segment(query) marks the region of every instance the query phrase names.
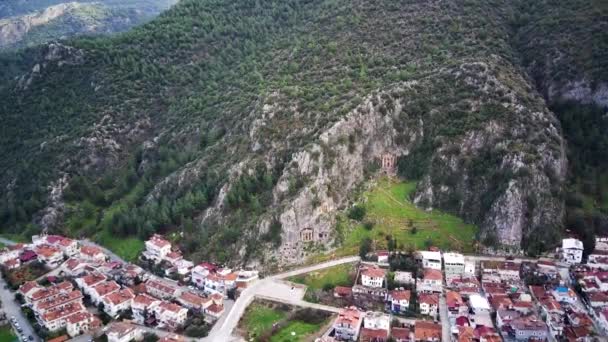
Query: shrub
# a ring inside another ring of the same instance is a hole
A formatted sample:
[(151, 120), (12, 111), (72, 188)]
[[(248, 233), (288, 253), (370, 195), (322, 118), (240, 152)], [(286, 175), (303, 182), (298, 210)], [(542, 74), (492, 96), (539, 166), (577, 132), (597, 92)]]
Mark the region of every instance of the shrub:
[(351, 219), (358, 221), (362, 221), (366, 214), (366, 210), (364, 206), (358, 205), (354, 205), (349, 211), (347, 216)]

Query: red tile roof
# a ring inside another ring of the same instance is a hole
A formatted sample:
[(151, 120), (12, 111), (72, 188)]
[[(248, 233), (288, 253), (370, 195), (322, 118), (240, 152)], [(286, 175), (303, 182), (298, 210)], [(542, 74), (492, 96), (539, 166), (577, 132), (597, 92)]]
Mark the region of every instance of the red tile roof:
[(411, 297), (411, 291), (407, 290), (392, 290), (390, 294), (393, 299), (398, 301), (405, 300), (409, 301)]
[(425, 303), (429, 305), (438, 305), (439, 303), (439, 295), (435, 293), (436, 294), (427, 294), (424, 293), (420, 294), (418, 299), (419, 303)]
[(112, 292), (116, 291), (120, 289), (120, 286), (114, 281), (107, 281), (99, 284), (94, 287), (94, 290), (101, 296), (103, 296)]
[(394, 339), (400, 339), (404, 340), (405, 339), (409, 339), (410, 331), (411, 333), (410, 328), (397, 327), (393, 327), (391, 330), (391, 335), (393, 338)]
[(443, 277), (441, 271), (435, 269), (425, 268), (424, 271), (423, 277), (424, 279), (435, 280), (442, 280)]
[(107, 279), (105, 276), (99, 273), (92, 273), (82, 277), (83, 282), (88, 286), (92, 286), (101, 282)]
[(416, 340), (420, 340), (437, 339), (441, 340), (442, 331), (442, 327), (440, 324), (436, 324), (431, 322), (423, 321), (417, 321), (415, 325), (415, 336)]
[(458, 292), (452, 291), (447, 291), (446, 296), (446, 300), (448, 307), (458, 307), (465, 304), (461, 296)]
[(334, 289), (334, 295), (341, 296), (339, 297), (344, 297), (352, 295), (352, 288), (350, 287), (340, 286), (336, 286)]
[(368, 267), (366, 268), (365, 268), (361, 271), (362, 275), (373, 278), (383, 278), (385, 275), (385, 270), (375, 267)]
[(345, 324), (354, 325), (359, 324), (362, 319), (362, 315), (363, 313), (356, 308), (354, 307), (348, 307), (350, 308), (345, 308), (340, 311), (335, 323), (338, 324)]
[(154, 234), (148, 241), (160, 248), (171, 245), (171, 243), (158, 234)]
[(99, 254), (103, 254), (103, 251), (99, 248), (95, 246), (86, 245), (81, 247), (80, 250), (81, 253), (91, 257), (96, 256)]
[(376, 329), (362, 328), (360, 334), (360, 340), (363, 342), (382, 340), (384, 341), (384, 340), (388, 339), (389, 332), (386, 330), (380, 329)]
[(113, 305), (117, 305), (125, 302), (134, 298), (135, 296), (132, 290), (131, 290), (127, 288), (126, 289), (122, 289), (118, 291), (111, 293), (104, 297), (104, 301), (106, 301), (112, 303)]
[(36, 252), (37, 254), (42, 256), (45, 258), (49, 258), (54, 256), (60, 253), (62, 253), (61, 250), (55, 247), (47, 245), (41, 245), (36, 248)]

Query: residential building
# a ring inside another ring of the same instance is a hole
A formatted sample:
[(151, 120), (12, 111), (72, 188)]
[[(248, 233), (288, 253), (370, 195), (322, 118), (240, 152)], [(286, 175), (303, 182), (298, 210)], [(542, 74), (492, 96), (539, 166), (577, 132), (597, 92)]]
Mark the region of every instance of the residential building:
[(79, 257), (87, 261), (96, 262), (105, 262), (107, 257), (103, 251), (98, 247), (89, 245), (85, 245), (80, 248), (80, 252)]
[(431, 294), (421, 293), (418, 297), (418, 301), (421, 314), (431, 316), (436, 316), (438, 312), (439, 300), (439, 295), (435, 293)]
[(394, 290), (390, 292), (389, 298), (391, 303), (391, 311), (398, 313), (402, 313), (408, 311), (410, 303), (411, 293), (409, 290)]
[(143, 331), (136, 326), (128, 323), (122, 322), (115, 322), (110, 326), (106, 332), (108, 342), (129, 342), (135, 340), (141, 340), (143, 337)]
[(557, 287), (551, 291), (551, 293), (556, 300), (561, 303), (566, 303), (573, 304), (577, 302), (578, 298), (577, 294), (570, 288), (568, 287), (563, 286), (559, 286)]
[(21, 265), (20, 259), (18, 258), (14, 258), (16, 259), (10, 259), (3, 262), (2, 265), (8, 270), (16, 269), (20, 267)]
[(514, 332), (515, 338), (518, 341), (528, 341), (532, 339), (543, 341), (547, 339), (548, 335), (548, 329), (546, 324), (534, 316), (528, 316), (526, 317), (520, 317), (512, 320), (510, 324)]
[(61, 271), (66, 275), (73, 277), (77, 277), (82, 276), (86, 271), (86, 269), (90, 264), (84, 260), (78, 258), (72, 257), (66, 261), (61, 264)]
[(18, 259), (19, 258), (22, 251), (22, 250), (18, 248), (14, 248), (4, 247), (1, 252), (0, 255), (0, 263), (4, 263), (10, 260)]
[(29, 295), (26, 295), (25, 298), (26, 303), (34, 305), (40, 301), (51, 301), (63, 294), (73, 291), (73, 287), (71, 283), (67, 281), (58, 284), (47, 288), (41, 287), (36, 287), (36, 291), (29, 291)]
[(483, 261), (481, 264), (482, 278), (483, 282), (487, 275), (497, 275), (501, 281), (517, 281), (521, 280), (520, 275), (521, 264), (513, 262), (493, 261)]
[(465, 278), (476, 277), (476, 266), (475, 261), (471, 260), (466, 260), (465, 262), (464, 273), (463, 277)]
[(81, 312), (85, 312), (86, 309), (81, 302), (75, 302), (77, 303), (72, 303), (64, 307), (60, 310), (50, 311), (43, 314), (36, 314), (36, 318), (39, 324), (44, 327), (48, 330), (52, 332), (57, 331), (66, 327), (68, 317), (74, 314)]
[(487, 299), (479, 294), (474, 294), (470, 296), (469, 297), (469, 306), (474, 313), (489, 313), (491, 308), (489, 303)]
[(31, 307), (36, 313), (41, 314), (51, 311), (61, 310), (65, 307), (71, 304), (76, 302), (81, 303), (83, 296), (81, 292), (77, 290), (70, 290), (66, 291), (60, 291), (57, 295), (47, 299), (38, 301)]
[(70, 337), (75, 337), (75, 336), (93, 331), (103, 326), (101, 320), (94, 315), (88, 312), (84, 311), (72, 315), (67, 318), (66, 329)]
[(186, 275), (190, 273), (194, 265), (191, 261), (184, 259), (180, 259), (174, 263), (174, 266), (178, 274), (182, 275)]
[(394, 281), (398, 284), (413, 284), (415, 281), (413, 277), (411, 272), (400, 271), (396, 271), (394, 274)]
[(136, 295), (132, 302), (131, 307), (133, 315), (133, 319), (139, 324), (143, 324), (148, 317), (145, 316), (147, 312), (148, 316), (152, 314), (155, 307), (161, 303), (161, 301), (144, 293)]
[(458, 253), (448, 253), (443, 253), (444, 271), (446, 279), (454, 278), (463, 277), (465, 273), (465, 260), (463, 255)]
[(580, 264), (582, 261), (583, 252), (584, 248), (583, 243), (579, 240), (572, 238), (562, 239), (562, 250), (561, 248), (562, 256), (562, 262), (570, 264)]
[(114, 281), (105, 281), (98, 284), (91, 289), (89, 294), (92, 302), (96, 305), (98, 305), (103, 302), (103, 297), (112, 293), (120, 290), (120, 286)]
[(428, 268), (423, 269), (423, 278), (419, 278), (416, 283), (417, 291), (425, 293), (441, 293), (443, 288), (443, 276), (441, 271), (434, 269)]
[(199, 287), (203, 288), (207, 277), (210, 273), (208, 268), (200, 264), (196, 266), (191, 270), (191, 279), (192, 283)]
[(153, 296), (162, 299), (169, 299), (176, 298), (180, 295), (181, 291), (176, 283), (166, 280), (154, 279), (149, 279), (145, 284), (147, 292)]
[(442, 261), (441, 252), (437, 251), (417, 251), (415, 257), (418, 263), (424, 268), (429, 268), (438, 270), (442, 270)]
[(365, 313), (363, 323), (363, 327), (369, 329), (378, 330), (378, 329), (387, 331), (387, 338), (388, 336), (388, 332), (390, 328), (390, 315), (380, 312), (373, 311), (369, 311)]
[(386, 278), (386, 272), (382, 269), (375, 267), (363, 267), (361, 270), (361, 284), (364, 286), (376, 288), (380, 288), (384, 286), (385, 276)]
[(465, 315), (468, 311), (468, 307), (465, 303), (462, 297), (458, 292), (454, 291), (446, 291), (446, 302), (448, 310), (448, 313), (450, 316), (457, 317), (461, 315)]
[(131, 307), (133, 298), (135, 298), (135, 295), (131, 289), (126, 288), (111, 293), (103, 297), (104, 310), (109, 316), (114, 317), (118, 315), (119, 313), (130, 309)]
[(183, 292), (177, 299), (178, 302), (185, 307), (199, 312), (204, 312), (208, 307), (212, 305), (212, 299), (208, 298), (204, 298), (194, 293), (190, 292)]
[(441, 324), (434, 323), (429, 321), (422, 321), (420, 320), (416, 322), (414, 330), (415, 330), (415, 341), (441, 341), (442, 335), (442, 328)]
[(334, 297), (339, 298), (344, 298), (351, 297), (353, 293), (351, 287), (340, 286), (336, 286), (334, 289)]
[(174, 330), (182, 326), (186, 322), (188, 310), (182, 306), (169, 302), (163, 301), (153, 309), (159, 322), (159, 327), (164, 327), (170, 330)]
[(44, 263), (48, 266), (52, 268), (58, 267), (63, 261), (63, 252), (59, 248), (49, 245), (42, 245), (36, 246), (35, 251), (37, 255), (39, 260)]
[(146, 250), (143, 253), (144, 257), (157, 263), (165, 259), (165, 258), (171, 251), (171, 243), (163, 238), (162, 236), (155, 234), (147, 241), (145, 243)]
[(413, 340), (413, 333), (410, 327), (392, 327), (391, 330), (391, 338), (396, 342), (412, 342)]
[(253, 282), (259, 278), (259, 272), (255, 270), (242, 270), (238, 272), (237, 273), (236, 286), (240, 288), (244, 288), (247, 287)]
[(377, 257), (377, 261), (379, 264), (388, 265), (389, 261), (389, 257), (390, 255), (389, 251), (388, 251), (382, 250), (384, 251), (377, 251), (376, 253)]
[(496, 315), (496, 324), (499, 329), (501, 329), (506, 325), (510, 325), (511, 322), (515, 319), (522, 317), (522, 315), (520, 312), (506, 308), (502, 308), (497, 310)]
[(92, 272), (82, 277), (74, 279), (78, 287), (82, 290), (84, 294), (91, 296), (91, 292), (94, 287), (103, 282), (107, 279), (104, 275), (96, 272)]
[(43, 289), (43, 287), (39, 285), (36, 281), (28, 281), (24, 283), (19, 287), (18, 291), (24, 298), (27, 303), (31, 303), (30, 299), (32, 294), (37, 291)]
[(357, 341), (359, 337), (360, 332), (363, 321), (363, 312), (359, 311), (356, 307), (348, 307), (350, 308), (345, 308), (340, 311), (333, 325), (334, 333), (335, 338), (340, 341)]
[(220, 318), (224, 311), (224, 307), (223, 305), (219, 305), (214, 303), (209, 306), (205, 311), (205, 317), (212, 322)]

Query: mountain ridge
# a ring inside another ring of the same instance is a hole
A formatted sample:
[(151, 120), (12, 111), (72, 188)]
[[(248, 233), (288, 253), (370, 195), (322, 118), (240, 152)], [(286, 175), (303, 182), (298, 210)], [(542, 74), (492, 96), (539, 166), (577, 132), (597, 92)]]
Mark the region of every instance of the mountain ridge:
[[(21, 63), (5, 57), (3, 80), (28, 71), (21, 80), (32, 80), (27, 87), (17, 88), (15, 81), (5, 82), (1, 92), (17, 96), (16, 104), (2, 102), (3, 126), (12, 128), (0, 142), (8, 155), (0, 164), (4, 174), (1, 184), (10, 188), (4, 198), (4, 223), (10, 227), (25, 226), (31, 217), (48, 229), (64, 229), (66, 233), (91, 235), (99, 229), (143, 237), (157, 230), (181, 229), (185, 234), (183, 250), (202, 258), (252, 260), (294, 263), (309, 253), (310, 241), (302, 241), (301, 231), (314, 230), (313, 243), (329, 249), (334, 239), (335, 213), (351, 205), (351, 193), (369, 176), (379, 152), (398, 155), (401, 176), (421, 179), (413, 200), (421, 207), (446, 209), (482, 226), (482, 242), (509, 248), (537, 250), (551, 246), (558, 237), (564, 215), (563, 192), (567, 168), (565, 148), (559, 121), (546, 105), (525, 69), (533, 70), (533, 62), (520, 63), (514, 26), (527, 27), (513, 15), (518, 8), (500, 1), (414, 1), (371, 4), (360, 1), (323, 1), (254, 3), (187, 0), (150, 23), (113, 38), (87, 38), (54, 45), (58, 59), (49, 58), (50, 47), (30, 50)], [(17, 153), (25, 156), (24, 165), (35, 161), (36, 167), (16, 167), (10, 158)], [(54, 102), (48, 102), (48, 90), (60, 83)], [(12, 197), (29, 204), (18, 214)], [(49, 201), (43, 180), (50, 184), (56, 196)], [(29, 124), (47, 128), (32, 135)], [(20, 123), (20, 115), (28, 115), (34, 122)], [(276, 246), (265, 251), (258, 246)], [(66, 64), (77, 55), (83, 58)]]

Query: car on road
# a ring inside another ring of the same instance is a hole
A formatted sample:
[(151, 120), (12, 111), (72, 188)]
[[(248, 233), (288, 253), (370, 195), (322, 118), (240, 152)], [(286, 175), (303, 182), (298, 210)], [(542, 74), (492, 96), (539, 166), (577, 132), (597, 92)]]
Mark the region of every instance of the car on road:
[(34, 339), (32, 335), (29, 335), (28, 337), (29, 341), (33, 341)]

